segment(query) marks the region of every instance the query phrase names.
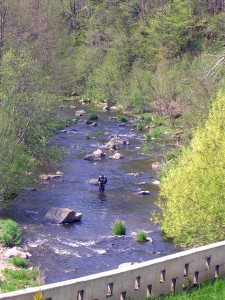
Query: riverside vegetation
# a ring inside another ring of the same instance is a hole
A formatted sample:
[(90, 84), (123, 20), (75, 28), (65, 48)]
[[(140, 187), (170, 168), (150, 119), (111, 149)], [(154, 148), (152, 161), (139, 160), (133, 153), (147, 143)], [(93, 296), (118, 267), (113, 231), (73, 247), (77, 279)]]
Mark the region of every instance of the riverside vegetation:
[[(0, 141), (0, 199), (2, 204), (17, 195), (25, 187), (31, 183), (40, 167), (47, 166), (54, 168), (61, 155), (59, 150), (49, 145), (49, 137), (57, 130), (65, 125), (65, 120), (58, 116), (56, 107), (62, 99), (67, 100), (81, 98), (92, 105), (103, 102), (120, 107), (119, 116), (120, 121), (127, 121), (123, 114), (128, 110), (153, 127), (147, 134), (147, 150), (153, 138), (159, 138), (167, 129), (174, 133), (181, 132), (181, 150), (164, 154), (171, 161), (164, 166), (161, 176), (161, 192), (158, 204), (162, 214), (153, 216), (155, 221), (159, 222), (166, 237), (174, 239), (176, 243), (184, 245), (203, 244), (224, 239), (224, 172), (225, 168), (224, 143), (225, 120), (224, 116), (225, 96), (224, 66), (225, 58), (224, 49), (225, 13), (224, 0), (193, 0), (189, 1), (175, 0), (100, 0), (42, 0), (28, 1), (0, 0), (0, 17), (1, 21), (0, 40)], [(136, 128), (141, 131), (145, 129), (140, 121)]]

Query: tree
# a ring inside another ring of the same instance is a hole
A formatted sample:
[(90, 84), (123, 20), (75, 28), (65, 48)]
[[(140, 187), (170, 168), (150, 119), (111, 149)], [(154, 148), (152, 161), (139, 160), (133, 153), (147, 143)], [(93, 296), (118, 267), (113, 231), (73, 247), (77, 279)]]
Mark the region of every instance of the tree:
[(177, 244), (193, 245), (194, 244), (203, 244), (224, 239), (225, 235), (224, 227), (225, 221), (225, 186), (224, 182), (225, 174), (225, 154), (224, 150), (225, 144), (225, 95), (220, 93), (217, 100), (214, 104), (204, 127), (199, 127), (196, 131), (189, 147), (183, 149), (182, 154), (177, 163), (172, 164), (165, 173), (162, 179), (160, 197), (158, 204), (162, 211), (161, 220), (161, 226), (167, 238), (173, 238)]

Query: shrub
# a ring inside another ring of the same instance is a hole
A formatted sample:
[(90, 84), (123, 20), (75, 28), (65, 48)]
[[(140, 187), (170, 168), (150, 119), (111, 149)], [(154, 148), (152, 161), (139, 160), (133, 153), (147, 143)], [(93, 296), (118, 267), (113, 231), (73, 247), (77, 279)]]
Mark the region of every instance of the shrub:
[(138, 233), (136, 237), (136, 241), (140, 243), (145, 243), (147, 240), (147, 234), (144, 232), (142, 231)]
[(91, 138), (90, 135), (86, 134), (85, 137), (86, 140), (89, 140)]
[(127, 118), (121, 115), (119, 115), (115, 118), (119, 121), (122, 122), (127, 122)]
[(113, 234), (116, 235), (125, 235), (126, 231), (125, 223), (124, 222), (120, 220), (116, 220), (116, 221), (113, 228)]
[(28, 262), (26, 261), (27, 260), (20, 257), (13, 257), (8, 260), (13, 264), (13, 265), (17, 267), (24, 268), (28, 266)]
[(96, 114), (90, 114), (88, 118), (88, 120), (97, 121), (99, 118), (100, 117)]
[(34, 300), (44, 300), (44, 299), (41, 292), (39, 290), (38, 293), (37, 292), (34, 296)]
[(144, 131), (145, 127), (144, 124), (140, 123), (138, 124), (137, 125), (137, 130), (142, 131)]
[(10, 219), (5, 219), (7, 220), (0, 220), (0, 242), (1, 242), (6, 246), (11, 246), (17, 244), (19, 244), (21, 240), (21, 231), (18, 226), (16, 222)]

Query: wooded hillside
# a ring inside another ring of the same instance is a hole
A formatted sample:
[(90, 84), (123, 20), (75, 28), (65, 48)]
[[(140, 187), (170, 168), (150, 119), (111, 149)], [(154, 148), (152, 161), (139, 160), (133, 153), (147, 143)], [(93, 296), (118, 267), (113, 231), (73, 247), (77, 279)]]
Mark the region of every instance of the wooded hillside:
[(55, 116), (54, 106), (59, 98), (68, 97), (72, 94), (93, 101), (107, 101), (131, 107), (138, 113), (153, 110), (168, 117), (173, 118), (174, 109), (178, 107), (182, 115), (182, 125), (189, 130), (205, 119), (218, 91), (224, 89), (223, 67), (224, 63), (225, 23), (224, 1), (220, 0), (151, 0), (71, 0), (0, 0), (0, 74), (1, 116), (0, 131), (1, 138), (0, 161), (0, 189), (3, 196), (17, 189), (35, 165), (47, 160), (53, 161), (47, 146), (48, 137), (59, 124)]

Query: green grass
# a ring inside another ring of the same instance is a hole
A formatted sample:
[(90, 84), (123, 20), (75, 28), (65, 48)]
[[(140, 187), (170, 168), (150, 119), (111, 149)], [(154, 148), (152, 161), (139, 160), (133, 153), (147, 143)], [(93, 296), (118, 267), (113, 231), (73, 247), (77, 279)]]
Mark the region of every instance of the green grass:
[(127, 118), (121, 115), (119, 115), (115, 118), (119, 121), (122, 122), (127, 122), (128, 121)]
[(26, 261), (27, 260), (20, 257), (13, 257), (9, 259), (9, 260), (14, 266), (22, 268), (26, 268), (28, 266), (28, 262)]
[(5, 219), (7, 220), (0, 220), (0, 242), (3, 243), (4, 246), (12, 246), (16, 244), (19, 244), (21, 240), (21, 231), (18, 226), (16, 222), (10, 219)]
[(145, 129), (145, 125), (143, 123), (139, 123), (138, 125), (137, 123), (137, 130), (142, 131), (146, 130)]
[(120, 220), (116, 220), (113, 228), (113, 234), (116, 235), (125, 235), (126, 231), (125, 223), (124, 222)]
[(218, 279), (211, 283), (205, 283), (201, 285), (197, 288), (188, 290), (188, 291), (176, 293), (173, 295), (169, 295), (164, 297), (158, 298), (146, 298), (146, 300), (149, 299), (154, 300), (158, 299), (163, 300), (220, 300), (225, 299), (225, 280), (223, 279)]
[(30, 270), (22, 269), (18, 270), (4, 269), (2, 272), (6, 279), (0, 281), (0, 292), (2, 293), (14, 291), (22, 289), (29, 287), (39, 286), (41, 284), (38, 282), (40, 278), (40, 274), (39, 270), (35, 269)]
[(147, 240), (147, 234), (144, 232), (142, 231), (138, 233), (136, 237), (136, 241), (140, 243), (145, 243)]
[(181, 153), (180, 149), (177, 149), (172, 151), (167, 153), (166, 155), (166, 159), (169, 160), (178, 158), (179, 154)]
[(159, 126), (161, 127), (156, 127), (151, 130), (150, 132), (146, 133), (146, 136), (147, 140), (151, 140), (151, 138), (153, 138), (162, 137), (162, 136), (167, 129), (168, 131), (168, 127), (164, 126)]
[(100, 118), (99, 117), (98, 115), (93, 113), (94, 114), (90, 114), (88, 118), (88, 120), (95, 121), (96, 121)]

